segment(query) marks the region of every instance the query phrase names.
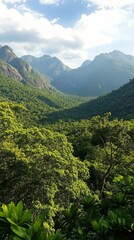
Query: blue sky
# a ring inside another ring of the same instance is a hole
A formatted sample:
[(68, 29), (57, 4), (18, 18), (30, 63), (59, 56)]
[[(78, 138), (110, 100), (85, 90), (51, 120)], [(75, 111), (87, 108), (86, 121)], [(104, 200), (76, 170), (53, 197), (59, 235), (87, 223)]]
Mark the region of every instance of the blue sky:
[(67, 65), (73, 68), (80, 66), (83, 61), (87, 59), (92, 59), (97, 55), (103, 52), (109, 52), (116, 49), (128, 54), (134, 55), (134, 0), (0, 0), (0, 44), (3, 45), (7, 44), (13, 48), (15, 53), (19, 56), (30, 54), (38, 57), (47, 54), (52, 56), (56, 56), (60, 59)]
[(58, 23), (64, 26), (65, 27), (73, 27), (73, 26), (80, 18), (81, 14), (85, 13), (91, 13), (95, 7), (93, 6), (87, 8), (87, 1), (75, 0), (65, 0), (59, 4), (39, 4), (41, 3), (37, 0), (32, 0), (28, 2), (28, 4), (30, 8), (43, 14), (44, 14), (45, 17), (51, 21), (52, 20), (55, 18), (57, 19), (58, 17)]

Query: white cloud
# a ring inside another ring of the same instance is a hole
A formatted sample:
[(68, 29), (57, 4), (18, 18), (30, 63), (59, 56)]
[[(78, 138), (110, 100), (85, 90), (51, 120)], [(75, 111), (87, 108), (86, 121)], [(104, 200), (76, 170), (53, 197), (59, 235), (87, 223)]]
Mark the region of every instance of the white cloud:
[(61, 0), (40, 0), (38, 1), (42, 4), (50, 5), (51, 4), (59, 4)]
[(118, 28), (121, 24), (125, 17), (125, 13), (123, 12), (124, 11), (120, 12), (117, 10), (102, 10), (100, 11), (96, 11), (96, 12), (89, 15), (82, 15), (80, 20), (77, 23), (75, 27), (75, 32), (76, 36), (83, 39), (84, 47), (86, 48), (90, 47), (89, 48), (97, 46), (103, 44), (108, 44), (112, 42), (117, 36), (118, 38)]
[[(4, 45), (7, 44), (12, 47), (17, 55), (20, 56), (26, 54), (31, 54), (35, 56), (40, 56), (44, 54), (56, 55), (58, 57), (68, 65), (72, 65), (72, 67), (76, 67), (83, 60), (93, 57), (103, 51), (111, 51), (115, 49), (118, 49), (134, 55), (134, 21), (131, 9), (127, 10), (118, 8), (111, 9), (103, 8), (97, 10), (93, 13), (89, 15), (83, 14), (74, 26), (69, 28), (61, 26), (56, 20), (50, 21), (42, 15), (25, 7), (16, 9), (13, 7), (9, 9), (4, 3), (0, 2), (0, 44)], [(93, 0), (97, 2), (98, 0)]]
[(2, 0), (3, 3), (9, 3), (13, 4), (18, 3), (24, 3), (28, 0)]
[(127, 6), (133, 6), (134, 8), (134, 0), (87, 0), (89, 3), (90, 5), (91, 3), (96, 5), (100, 7), (101, 8), (121, 8)]

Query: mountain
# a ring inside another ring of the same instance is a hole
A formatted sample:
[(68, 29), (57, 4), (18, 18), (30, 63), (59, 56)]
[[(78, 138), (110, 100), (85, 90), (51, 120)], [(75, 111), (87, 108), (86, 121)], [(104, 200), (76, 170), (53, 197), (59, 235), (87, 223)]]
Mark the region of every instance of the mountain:
[(71, 69), (65, 65), (56, 57), (52, 57), (48, 55), (44, 55), (41, 57), (37, 58), (30, 55), (26, 55), (22, 57), (22, 61), (23, 60), (29, 63), (33, 68), (41, 73), (46, 75), (53, 79), (54, 78), (58, 76), (62, 73), (65, 72), (69, 72)]
[(83, 96), (96, 96), (103, 95), (109, 92), (118, 88), (129, 81), (130, 79), (134, 77), (134, 57), (130, 55), (127, 55), (119, 51), (116, 50), (110, 53), (101, 54), (95, 57), (95, 59), (89, 64), (85, 64), (78, 68), (62, 74), (54, 79), (52, 83), (56, 88), (65, 93), (66, 93)]
[(17, 69), (8, 64), (4, 61), (1, 59), (0, 60), (0, 73), (3, 73), (4, 75), (12, 78), (19, 81), (22, 81), (23, 78), (22, 77), (19, 73)]
[[(0, 69), (3, 74), (12, 78), (18, 79), (20, 81), (25, 84), (30, 85), (43, 89), (47, 89), (52, 88), (52, 85), (51, 87), (47, 78), (46, 78), (42, 75), (38, 73), (33, 70), (31, 65), (21, 59), (16, 56), (12, 49), (8, 46), (2, 46), (4, 47), (0, 47), (0, 61), (1, 61), (0, 65)], [(7, 68), (6, 69), (6, 70), (3, 69)]]
[(102, 115), (107, 112), (111, 112), (112, 116), (112, 118), (119, 117), (117, 118), (129, 119), (134, 118), (134, 79), (131, 79), (129, 82), (118, 89), (113, 91), (105, 96), (98, 97), (98, 98), (86, 103), (81, 105), (77, 110), (81, 112), (81, 115), (86, 115), (84, 116), (91, 117), (97, 115)]
[(0, 47), (0, 58), (4, 60), (2, 61), (4, 61), (10, 64), (16, 57), (17, 59), (17, 57), (13, 51), (12, 48), (8, 47), (10, 46), (5, 45), (5, 46)]
[(86, 60), (82, 63), (81, 67), (84, 67), (88, 65), (93, 61), (90, 60)]
[(127, 119), (134, 119), (134, 80), (133, 78), (130, 82), (124, 85), (118, 89), (113, 91), (105, 96), (101, 96), (95, 99), (85, 103), (73, 108), (49, 114), (49, 120), (54, 119), (57, 121), (63, 119), (67, 121), (68, 120), (73, 119), (77, 120), (84, 119), (88, 119), (94, 116), (98, 115), (102, 115), (107, 112), (111, 112), (112, 116), (112, 118)]

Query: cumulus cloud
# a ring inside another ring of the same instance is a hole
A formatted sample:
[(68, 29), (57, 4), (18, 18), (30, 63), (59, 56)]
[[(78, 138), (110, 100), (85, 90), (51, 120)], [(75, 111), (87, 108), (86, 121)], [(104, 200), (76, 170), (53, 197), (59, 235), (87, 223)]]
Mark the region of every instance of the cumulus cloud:
[(60, 0), (39, 0), (40, 3), (43, 4), (49, 5), (52, 4), (58, 4), (62, 1)]
[(124, 11), (120, 12), (117, 10), (100, 10), (102, 11), (97, 11), (89, 15), (82, 15), (80, 20), (79, 20), (75, 26), (75, 32), (76, 36), (83, 39), (84, 47), (90, 48), (99, 45), (104, 44), (108, 44), (112, 42), (117, 36), (118, 38), (118, 29), (121, 25), (121, 24), (125, 17), (125, 13), (123, 12)]
[(94, 4), (100, 7), (101, 8), (122, 8), (128, 6), (133, 6), (134, 8), (134, 0), (86, 0), (90, 3), (88, 4)]
[[(83, 14), (73, 27), (65, 27), (59, 24), (55, 19), (50, 21), (42, 15), (25, 7), (15, 9), (15, 7), (9, 8), (4, 3), (0, 2), (0, 44), (4, 45), (7, 44), (13, 48), (18, 56), (29, 54), (36, 56), (40, 56), (44, 54), (56, 55), (58, 57), (68, 65), (72, 62), (72, 67), (78, 66), (79, 63), (87, 58), (93, 57), (103, 51), (110, 51), (114, 49), (118, 49), (122, 51), (125, 49), (127, 53), (134, 54), (134, 43), (133, 45), (134, 33), (133, 29), (134, 25), (133, 14), (131, 9), (126, 11), (124, 8), (105, 8), (97, 9), (93, 14)], [(104, 2), (97, 0), (91, 0), (95, 3)]]

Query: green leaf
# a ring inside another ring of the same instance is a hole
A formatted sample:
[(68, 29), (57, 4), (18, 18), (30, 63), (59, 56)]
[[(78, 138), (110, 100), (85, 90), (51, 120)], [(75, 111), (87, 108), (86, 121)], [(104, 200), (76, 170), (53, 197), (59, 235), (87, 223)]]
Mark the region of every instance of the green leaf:
[(131, 227), (132, 231), (134, 231), (134, 223), (130, 225), (132, 226)]
[(11, 215), (12, 211), (14, 211), (15, 207), (15, 206), (14, 202), (10, 202), (8, 205), (8, 208)]
[(95, 231), (99, 231), (100, 227), (98, 222), (96, 221), (92, 221), (91, 223), (93, 228)]
[(7, 218), (9, 214), (9, 212), (8, 207), (4, 204), (2, 204), (3, 214), (4, 212), (4, 217), (6, 217)]
[(26, 239), (28, 239), (27, 230), (24, 228), (16, 225), (12, 225), (11, 228), (14, 233), (20, 237)]
[(6, 217), (4, 212), (0, 212), (0, 217), (4, 217), (5, 218)]
[(117, 220), (118, 223), (121, 227), (122, 223), (121, 225), (122, 221), (121, 223), (121, 218), (118, 217)]
[(19, 222), (19, 224), (23, 224), (29, 222), (31, 219), (32, 215), (30, 210), (26, 210), (22, 216)]
[(39, 219), (35, 220), (35, 221), (33, 225), (33, 228), (35, 232), (38, 232), (41, 226), (41, 222), (40, 219)]
[(117, 223), (117, 216), (113, 211), (109, 210), (108, 212), (108, 216), (111, 220), (113, 223)]
[(83, 234), (83, 232), (81, 228), (79, 227), (78, 226), (77, 230), (80, 236), (84, 235)]
[(16, 207), (18, 219), (20, 219), (22, 215), (23, 209), (23, 204), (21, 200), (17, 205)]
[(12, 220), (13, 219), (7, 218), (8, 222), (9, 222), (13, 225), (16, 225), (17, 227), (16, 223)]
[(13, 236), (13, 240), (20, 240), (22, 238), (14, 237)]

